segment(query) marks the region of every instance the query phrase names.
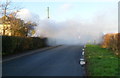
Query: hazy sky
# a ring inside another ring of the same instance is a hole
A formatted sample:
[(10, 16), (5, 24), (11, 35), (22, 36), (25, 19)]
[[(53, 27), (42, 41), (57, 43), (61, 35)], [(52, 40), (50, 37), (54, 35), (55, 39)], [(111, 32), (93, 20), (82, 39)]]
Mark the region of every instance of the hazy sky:
[(46, 1), (48, 0), (42, 1), (44, 0), (31, 0), (28, 2), (24, 2), (26, 1), (21, 2), (17, 2), (16, 4), (21, 6), (33, 13), (39, 15), (40, 19), (44, 19), (47, 18), (47, 8), (49, 5), (50, 9), (50, 19), (53, 20), (60, 21), (64, 21), (70, 19), (74, 19), (72, 18), (79, 19), (77, 18), (86, 19), (84, 20), (88, 19), (90, 20), (96, 16), (100, 14), (105, 14), (112, 11), (116, 12), (116, 14), (115, 14), (108, 18), (114, 17), (112, 16), (116, 17), (117, 14), (117, 0), (116, 1), (114, 0), (104, 0), (106, 1), (100, 0), (91, 0), (91, 3), (90, 0), (84, 0), (86, 1), (82, 0), (80, 1), (76, 0), (74, 1), (72, 0), (68, 1), (64, 1), (50, 0)]
[(118, 1), (116, 0), (78, 0), (80, 1), (76, 0), (75, 1), (71, 0), (69, 1), (51, 0), (47, 1), (37, 0), (33, 1), (35, 0), (30, 0), (28, 3), (27, 0), (26, 1), (20, 2), (15, 3), (19, 6), (19, 5), (23, 7), (24, 7), (24, 8), (21, 13), (21, 14), (24, 19), (25, 16), (25, 20), (28, 16), (30, 17), (31, 15), (35, 17), (31, 17), (32, 19), (34, 18), (38, 18), (39, 15), (40, 20), (48, 19), (47, 18), (47, 8), (49, 5), (50, 11), (50, 20), (53, 20), (58, 22), (62, 22), (70, 20), (76, 20), (81, 22), (81, 21), (85, 23), (88, 23), (89, 25), (89, 22), (94, 23), (96, 23), (96, 21), (100, 24), (101, 22), (101, 25), (105, 26), (106, 30), (106, 32), (108, 31), (113, 32), (117, 32), (118, 24), (117, 26), (118, 22), (117, 23), (118, 19)]

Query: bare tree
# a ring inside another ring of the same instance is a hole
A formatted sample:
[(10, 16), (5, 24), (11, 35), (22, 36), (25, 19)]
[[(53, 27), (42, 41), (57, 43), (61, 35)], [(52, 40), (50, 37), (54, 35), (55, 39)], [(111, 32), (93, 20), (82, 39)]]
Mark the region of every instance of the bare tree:
[(7, 16), (7, 12), (9, 8), (9, 6), (11, 3), (11, 1), (6, 0), (6, 2), (2, 4), (1, 3), (1, 7), (2, 11), (1, 11), (4, 16)]
[[(12, 2), (9, 0), (4, 1), (6, 2), (0, 3), (0, 6), (1, 10), (0, 8), (1, 12), (0, 10), (2, 16), (4, 17), (2, 17), (3, 23), (3, 35), (6, 35), (6, 30), (10, 30), (11, 31), (11, 35), (14, 36), (28, 36), (29, 33), (29, 36), (33, 34), (34, 32), (34, 26), (36, 26), (36, 23), (35, 23), (31, 21), (30, 21), (26, 23), (24, 23), (24, 21), (20, 19), (16, 18), (17, 13), (21, 10), (19, 9), (23, 9), (21, 8), (16, 6), (12, 6)], [(10, 27), (9, 27), (5, 25), (10, 25)]]
[(8, 20), (6, 16), (7, 16), (8, 5), (9, 6), (11, 2), (7, 0), (6, 2), (0, 4), (1, 12), (2, 17), (3, 15), (2, 19), (3, 25), (3, 35), (5, 35), (5, 30), (7, 29), (5, 25), (7, 25), (7, 22)]
[[(15, 19), (17, 12), (19, 12), (20, 9), (22, 9), (15, 6), (12, 6), (12, 2), (10, 0), (6, 0), (6, 1), (0, 3), (0, 13), (2, 16), (3, 30), (3, 35), (6, 35), (6, 30), (11, 30), (12, 32), (15, 26), (15, 24), (13, 24), (13, 21), (15, 21)], [(8, 16), (11, 15), (12, 15), (13, 18), (12, 19)], [(6, 26), (8, 25), (12, 25), (10, 27)]]

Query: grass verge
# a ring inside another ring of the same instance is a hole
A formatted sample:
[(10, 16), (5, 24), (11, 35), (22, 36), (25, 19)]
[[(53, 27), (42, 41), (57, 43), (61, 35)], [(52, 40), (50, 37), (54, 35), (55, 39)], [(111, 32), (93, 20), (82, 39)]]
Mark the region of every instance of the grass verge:
[(117, 56), (110, 50), (108, 49), (102, 48), (98, 45), (86, 45), (85, 52), (86, 52), (85, 57), (87, 61), (87, 72), (88, 76), (117, 76), (119, 74), (120, 74), (119, 72), (118, 74), (119, 69), (117, 68), (119, 68), (118, 64), (118, 60), (119, 60)]

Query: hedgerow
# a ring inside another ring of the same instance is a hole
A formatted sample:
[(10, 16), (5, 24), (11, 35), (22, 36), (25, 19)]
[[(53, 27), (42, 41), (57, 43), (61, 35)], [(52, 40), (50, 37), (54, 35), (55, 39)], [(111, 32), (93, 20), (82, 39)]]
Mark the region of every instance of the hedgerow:
[(41, 48), (47, 46), (46, 41), (46, 39), (45, 38), (31, 37), (22, 37), (8, 36), (2, 36), (2, 54), (5, 55), (16, 53), (21, 52), (28, 50), (31, 50)]

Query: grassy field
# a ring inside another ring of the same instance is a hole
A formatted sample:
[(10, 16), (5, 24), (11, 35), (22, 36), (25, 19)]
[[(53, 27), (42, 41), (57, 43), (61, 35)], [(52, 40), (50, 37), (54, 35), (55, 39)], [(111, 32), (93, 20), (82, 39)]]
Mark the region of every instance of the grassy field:
[(85, 57), (87, 61), (87, 68), (88, 76), (118, 76), (116, 75), (120, 74), (119, 72), (118, 74), (119, 69), (118, 68), (118, 57), (115, 55), (114, 54), (111, 50), (103, 48), (102, 48), (98, 45), (86, 45), (85, 53), (86, 51), (85, 56)]

